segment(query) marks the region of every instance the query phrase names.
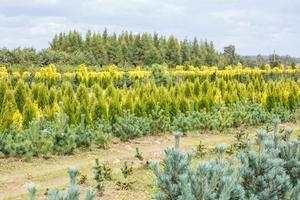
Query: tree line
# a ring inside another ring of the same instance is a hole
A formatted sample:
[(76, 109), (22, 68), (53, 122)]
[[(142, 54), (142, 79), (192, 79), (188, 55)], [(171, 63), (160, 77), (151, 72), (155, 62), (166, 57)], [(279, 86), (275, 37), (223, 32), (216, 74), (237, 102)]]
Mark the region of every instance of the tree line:
[(218, 52), (215, 48), (213, 42), (205, 41), (199, 41), (196, 37), (192, 40), (185, 39), (180, 40), (174, 36), (163, 36), (156, 33), (152, 34), (146, 33), (138, 34), (134, 34), (130, 32), (123, 32), (117, 35), (116, 33), (109, 34), (106, 28), (103, 32), (99, 33), (89, 31), (84, 35), (77, 31), (71, 31), (67, 33), (62, 33), (56, 34), (50, 42), (48, 48), (38, 51), (33, 48), (18, 48), (11, 50), (4, 48), (0, 49), (0, 65), (7, 65), (45, 66), (50, 64), (63, 65), (75, 65), (84, 64), (96, 66), (104, 66), (114, 64), (120, 67), (150, 66), (153, 64), (166, 64), (170, 67), (174, 67), (177, 65), (192, 66), (217, 66), (222, 68), (228, 65), (235, 65), (238, 63), (249, 66), (263, 66), (268, 63), (273, 67), (283, 64), (291, 66), (296, 66), (296, 60), (289, 56), (281, 57), (277, 55), (272, 55), (268, 57), (264, 57), (260, 55), (256, 57), (246, 56), (241, 56), (237, 54), (234, 45), (225, 46), (223, 52)]

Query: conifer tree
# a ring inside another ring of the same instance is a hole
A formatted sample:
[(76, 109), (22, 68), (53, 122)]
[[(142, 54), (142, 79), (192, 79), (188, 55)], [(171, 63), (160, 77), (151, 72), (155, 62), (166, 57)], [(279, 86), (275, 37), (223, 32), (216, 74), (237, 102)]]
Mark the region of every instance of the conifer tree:
[(0, 116), (0, 128), (3, 130), (10, 127), (12, 125), (13, 121), (13, 113), (17, 112), (17, 106), (15, 101), (14, 94), (13, 90), (7, 90), (5, 94), (4, 99), (2, 103), (2, 108)]
[(114, 98), (110, 100), (112, 101), (110, 101), (108, 109), (109, 113), (109, 120), (114, 123), (116, 120), (117, 116), (119, 116), (122, 111), (121, 112), (121, 107), (120, 105), (117, 97)]
[(217, 158), (210, 161), (201, 161), (197, 169), (192, 171), (190, 174), (191, 189), (188, 184), (185, 190), (185, 196), (192, 200), (205, 199), (203, 200), (216, 199), (223, 200), (240, 199), (244, 199), (244, 191), (239, 181), (239, 175), (236, 174), (234, 162), (233, 160), (224, 160), (224, 155), (226, 150), (226, 146), (220, 145), (216, 147)]
[(155, 135), (160, 134), (162, 134), (166, 132), (170, 127), (170, 120), (164, 112), (166, 112), (158, 106), (155, 106), (154, 110), (152, 110), (149, 116), (150, 120), (150, 125), (151, 133)]
[(52, 139), (54, 144), (53, 148), (53, 152), (57, 154), (63, 154), (63, 155), (72, 153), (76, 147), (76, 136), (74, 133), (74, 129), (71, 128), (68, 123), (68, 119), (67, 115), (63, 112), (63, 106), (61, 102), (60, 104), (60, 110), (58, 114), (57, 112), (57, 116), (55, 121), (51, 130)]
[(23, 119), (22, 114), (18, 111), (17, 111), (13, 114), (12, 119), (12, 123), (13, 127), (14, 127), (19, 131), (21, 131), (23, 127)]
[(1, 111), (3, 107), (2, 107), (6, 91), (8, 86), (7, 85), (5, 81), (6, 80), (1, 79), (0, 82), (0, 114), (1, 112)]
[(53, 87), (52, 86), (49, 92), (49, 104), (52, 108), (56, 102), (57, 104), (57, 92), (55, 88)]
[(43, 109), (49, 104), (48, 99), (49, 95), (48, 97), (48, 90), (46, 86), (42, 84), (40, 84), (38, 88), (37, 102), (39, 107), (39, 108)]
[(76, 146), (78, 147), (82, 147), (87, 149), (91, 149), (92, 142), (93, 138), (93, 134), (91, 129), (86, 125), (85, 119), (85, 115), (83, 113), (81, 116), (80, 125), (75, 129), (76, 141)]
[(26, 86), (23, 80), (19, 80), (15, 89), (15, 98), (18, 110), (22, 113), (23, 112), (23, 108), (25, 104), (26, 100), (26, 99), (28, 96), (28, 91), (29, 89), (27, 85)]
[(191, 65), (191, 58), (190, 45), (188, 41), (188, 40), (185, 39), (181, 44), (181, 52), (182, 64), (187, 66), (190, 65)]
[(79, 104), (77, 100), (73, 89), (71, 84), (68, 83), (65, 87), (66, 87), (65, 91), (63, 93), (63, 102), (62, 100), (63, 105), (63, 109), (64, 113), (68, 116), (70, 124), (76, 124), (78, 123), (77, 116), (78, 106)]
[(80, 84), (77, 91), (77, 99), (80, 107), (79, 110), (79, 120), (81, 116), (81, 114), (84, 114), (85, 118), (85, 122), (88, 124), (91, 124), (92, 121), (90, 109), (89, 109), (91, 105), (89, 94), (87, 88), (82, 84)]
[(194, 91), (193, 92), (196, 97), (198, 97), (201, 91), (201, 86), (199, 80), (200, 79), (196, 79), (196, 81), (194, 83)]
[(189, 176), (189, 170), (192, 158), (192, 154), (187, 154), (181, 153), (178, 149), (180, 136), (178, 134), (174, 134), (175, 138), (176, 148), (169, 148), (165, 150), (165, 157), (163, 160), (164, 166), (163, 170), (161, 170), (158, 163), (152, 163), (152, 168), (157, 179), (156, 183), (159, 190), (154, 199), (164, 200), (179, 199), (185, 199), (184, 196), (185, 193), (183, 185), (189, 185), (189, 181), (185, 178)]
[(150, 129), (150, 126), (148, 122), (144, 119), (143, 118), (132, 115), (130, 112), (125, 110), (122, 116), (116, 116), (116, 120), (114, 124), (113, 125), (115, 135), (121, 139), (123, 141), (128, 141), (129, 139), (133, 139), (135, 138), (144, 136), (149, 133)]
[(278, 157), (278, 151), (273, 151), (276, 149), (272, 149), (276, 143), (277, 131), (275, 130), (273, 135), (269, 135), (266, 131), (261, 131), (257, 133), (257, 142), (260, 149), (257, 155), (250, 145), (246, 151), (240, 154), (241, 165), (240, 169), (241, 171), (242, 185), (245, 190), (245, 194), (246, 198), (253, 199), (290, 199), (292, 188), (290, 178), (284, 169), (284, 161)]
[(100, 97), (96, 102), (94, 108), (93, 115), (93, 119), (94, 121), (98, 119), (102, 119), (107, 120), (108, 118), (108, 106), (105, 100), (103, 99), (105, 98)]
[(37, 105), (37, 104), (32, 103), (30, 99), (28, 98), (27, 97), (26, 102), (24, 106), (23, 113), (22, 112), (23, 116), (23, 124), (26, 128), (32, 120), (38, 117), (38, 113), (39, 111)]
[(177, 39), (173, 36), (171, 36), (168, 41), (168, 44), (166, 52), (166, 59), (167, 61), (169, 66), (174, 68), (177, 65), (181, 64), (180, 46)]

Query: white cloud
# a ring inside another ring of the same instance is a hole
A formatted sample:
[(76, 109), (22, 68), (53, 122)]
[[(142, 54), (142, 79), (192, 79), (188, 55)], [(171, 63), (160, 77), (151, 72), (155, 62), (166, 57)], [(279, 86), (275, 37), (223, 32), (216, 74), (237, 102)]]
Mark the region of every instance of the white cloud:
[(102, 31), (106, 26), (110, 32), (120, 32), (126, 30), (134, 32), (156, 32), (169, 35), (174, 34), (181, 38), (187, 37), (191, 39), (196, 36), (200, 39), (213, 40), (216, 47), (221, 51), (224, 45), (235, 44), (239, 53), (245, 54), (270, 53), (274, 49), (283, 54), (289, 54), (300, 56), (299, 46), (300, 26), (300, 15), (297, 10), (300, 6), (299, 2), (292, 0), (267, 0), (263, 1), (255, 0), (192, 0), (188, 1), (176, 0), (0, 0), (0, 44), (12, 48), (19, 46), (33, 46), (39, 48), (47, 47), (49, 42), (55, 33), (76, 29), (83, 32), (89, 29), (96, 31)]
[(1, 0), (1, 4), (14, 5), (51, 5), (56, 4), (63, 1), (64, 0)]

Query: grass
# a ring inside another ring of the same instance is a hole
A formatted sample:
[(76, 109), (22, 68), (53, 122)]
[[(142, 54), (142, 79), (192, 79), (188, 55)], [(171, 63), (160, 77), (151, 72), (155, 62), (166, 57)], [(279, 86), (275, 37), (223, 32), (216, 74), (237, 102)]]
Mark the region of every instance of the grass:
[[(96, 157), (102, 162), (109, 163), (113, 175), (112, 180), (106, 183), (104, 197), (97, 197), (97, 199), (108, 200), (114, 199), (119, 200), (137, 199), (142, 200), (151, 199), (155, 191), (155, 178), (151, 170), (144, 168), (139, 160), (134, 158), (136, 146), (142, 152), (145, 160), (153, 161), (162, 159), (164, 155), (164, 149), (173, 145), (174, 140), (171, 134), (155, 137), (151, 136), (137, 139), (127, 143), (122, 143), (115, 140), (108, 150), (93, 149), (92, 151), (77, 151), (74, 155), (68, 156), (54, 156), (47, 160), (40, 158), (35, 158), (30, 162), (14, 159), (0, 159), (0, 199), (10, 200), (14, 199), (26, 199), (27, 191), (27, 184), (32, 182), (37, 186), (39, 197), (42, 197), (47, 188), (52, 188), (56, 187), (61, 188), (68, 186), (69, 182), (67, 171), (69, 167), (73, 166), (78, 167), (83, 174), (87, 175), (88, 179), (86, 183), (82, 186), (82, 191), (89, 187), (95, 187), (92, 168), (94, 166)], [(204, 133), (192, 132), (188, 136), (181, 139), (181, 151), (192, 151), (200, 141), (208, 148), (212, 148), (221, 143), (230, 144), (235, 140), (233, 134), (208, 132)], [(115, 182), (124, 180), (121, 173), (120, 168), (124, 161), (132, 162), (135, 169), (133, 174), (129, 179), (134, 182), (132, 190), (118, 190)], [(250, 134), (250, 138), (254, 138), (256, 127), (248, 128)], [(226, 132), (233, 132), (237, 129), (231, 129)], [(296, 127), (298, 123), (296, 124), (290, 124), (290, 126)], [(208, 155), (205, 159), (208, 159), (212, 156)], [(194, 159), (193, 164), (199, 161)]]

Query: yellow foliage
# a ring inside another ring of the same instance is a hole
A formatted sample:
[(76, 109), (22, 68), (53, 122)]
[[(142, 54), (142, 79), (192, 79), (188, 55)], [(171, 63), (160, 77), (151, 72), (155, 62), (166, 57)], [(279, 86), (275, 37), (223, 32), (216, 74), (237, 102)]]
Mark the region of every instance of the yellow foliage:
[(60, 107), (57, 102), (55, 102), (52, 108), (52, 112), (57, 113), (59, 113), (60, 109)]
[(26, 78), (30, 77), (31, 73), (27, 71), (24, 71), (22, 74), (22, 78), (24, 79), (28, 79)]
[(23, 126), (23, 119), (22, 114), (18, 111), (14, 113), (12, 119), (13, 122), (12, 123), (14, 127), (18, 130), (22, 130)]
[(6, 68), (4, 67), (0, 67), (0, 77), (3, 78), (8, 77), (8, 73)]
[(54, 64), (50, 64), (48, 67), (44, 67), (39, 70), (36, 72), (34, 77), (38, 80), (52, 82), (50, 83), (57, 82), (60, 78), (61, 80), (61, 74), (56, 71), (56, 66)]

